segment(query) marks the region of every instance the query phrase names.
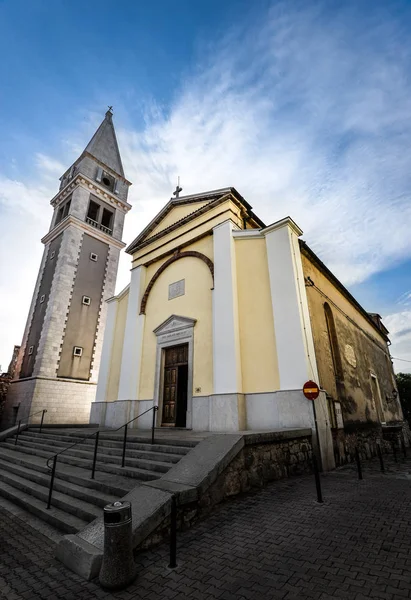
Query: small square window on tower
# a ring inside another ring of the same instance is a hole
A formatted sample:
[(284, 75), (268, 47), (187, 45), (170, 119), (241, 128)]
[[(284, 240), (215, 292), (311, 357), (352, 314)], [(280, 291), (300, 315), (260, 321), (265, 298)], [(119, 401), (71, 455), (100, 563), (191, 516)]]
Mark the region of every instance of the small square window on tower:
[(45, 295), (43, 295), (45, 294), (41, 295), (40, 299), (40, 303), (43, 303), (45, 300)]
[(32, 355), (33, 354), (34, 346), (30, 346), (28, 350), (28, 355)]
[(90, 255), (90, 260), (95, 261), (95, 263), (98, 259), (98, 255), (94, 253), (91, 252)]
[(81, 347), (77, 347), (75, 346), (73, 350), (73, 356), (81, 357), (83, 352), (83, 348)]
[(82, 304), (89, 306), (91, 303), (91, 298), (87, 296), (83, 296), (82, 299)]
[(55, 250), (53, 250), (50, 255), (50, 259), (53, 259), (55, 255)]

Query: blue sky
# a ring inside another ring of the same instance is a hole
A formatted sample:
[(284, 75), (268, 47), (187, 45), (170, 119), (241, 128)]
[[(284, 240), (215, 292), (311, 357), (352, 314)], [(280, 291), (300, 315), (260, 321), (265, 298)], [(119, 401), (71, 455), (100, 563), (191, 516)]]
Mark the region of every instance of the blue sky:
[[(243, 194), (266, 223), (290, 214), (304, 231), (304, 238), (369, 311), (380, 312), (392, 334), (392, 355), (404, 359), (395, 363), (397, 370), (411, 370), (411, 322), (411, 172), (408, 161), (411, 144), (411, 2), (330, 0), (326, 1), (165, 0), (148, 2), (92, 0), (0, 0), (0, 215), (3, 232), (0, 240), (3, 271), (11, 274), (0, 282), (2, 298), (0, 364), (6, 367), (14, 343), (20, 342), (42, 251), (39, 240), (48, 227), (51, 216), (50, 198), (56, 193), (59, 176), (83, 149), (110, 104), (114, 106), (116, 123), (126, 174), (133, 183), (130, 199), (134, 208), (127, 218), (124, 241), (130, 241), (169, 198), (179, 174), (186, 194), (233, 184)], [(123, 257), (119, 273), (119, 288), (128, 281), (128, 257)]]

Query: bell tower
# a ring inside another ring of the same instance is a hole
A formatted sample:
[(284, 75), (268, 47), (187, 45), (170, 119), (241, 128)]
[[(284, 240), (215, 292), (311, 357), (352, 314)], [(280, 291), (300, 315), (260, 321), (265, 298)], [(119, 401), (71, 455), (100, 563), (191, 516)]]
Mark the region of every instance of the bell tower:
[(43, 238), (44, 251), (16, 367), (16, 378), (10, 385), (2, 424), (3, 428), (11, 425), (15, 419), (21, 419), (37, 411), (47, 409), (46, 423), (88, 423), (91, 403), (95, 395), (106, 317), (106, 300), (114, 294), (120, 250), (125, 246), (122, 237), (125, 214), (132, 208), (127, 201), (130, 183), (125, 177), (114, 128), (111, 108), (81, 155), (60, 178), (60, 190), (50, 202), (54, 210), (49, 231)]

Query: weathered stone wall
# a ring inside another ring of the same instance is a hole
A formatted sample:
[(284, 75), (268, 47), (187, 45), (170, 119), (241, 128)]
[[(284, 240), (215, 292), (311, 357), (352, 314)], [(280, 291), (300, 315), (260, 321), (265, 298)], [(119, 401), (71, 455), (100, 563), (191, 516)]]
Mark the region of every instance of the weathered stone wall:
[[(179, 530), (187, 529), (200, 519), (207, 515), (217, 504), (241, 493), (248, 492), (254, 488), (261, 488), (271, 481), (311, 472), (312, 456), (312, 446), (310, 436), (276, 442), (245, 445), (231, 462), (215, 481), (198, 500), (178, 507), (177, 526)], [(145, 539), (138, 549), (148, 548), (163, 542), (170, 534), (170, 519), (169, 517), (151, 534)]]
[(371, 458), (377, 456), (377, 443), (381, 446), (382, 450), (387, 452), (392, 451), (393, 442), (399, 451), (404, 443), (408, 448), (411, 444), (411, 434), (408, 424), (405, 422), (394, 427), (383, 427), (379, 424), (371, 423), (358, 424), (354, 427), (347, 427), (346, 430), (337, 430), (333, 432), (334, 453), (337, 467), (355, 461), (355, 449), (357, 448), (363, 461)]

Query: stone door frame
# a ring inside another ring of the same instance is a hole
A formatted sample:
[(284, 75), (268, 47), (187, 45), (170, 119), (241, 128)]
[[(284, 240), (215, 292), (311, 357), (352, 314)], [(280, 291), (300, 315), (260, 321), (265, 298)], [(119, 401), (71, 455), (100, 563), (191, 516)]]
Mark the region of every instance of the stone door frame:
[(193, 356), (194, 328), (196, 320), (191, 318), (175, 315), (171, 315), (168, 319), (158, 326), (154, 331), (157, 338), (156, 359), (154, 390), (153, 404), (158, 407), (156, 426), (161, 426), (163, 405), (164, 377), (164, 357), (166, 348), (183, 344), (188, 344), (188, 368), (186, 428), (191, 430), (193, 417), (192, 412), (193, 384)]

